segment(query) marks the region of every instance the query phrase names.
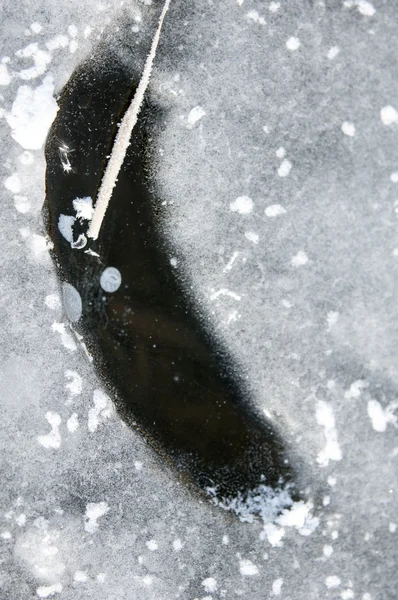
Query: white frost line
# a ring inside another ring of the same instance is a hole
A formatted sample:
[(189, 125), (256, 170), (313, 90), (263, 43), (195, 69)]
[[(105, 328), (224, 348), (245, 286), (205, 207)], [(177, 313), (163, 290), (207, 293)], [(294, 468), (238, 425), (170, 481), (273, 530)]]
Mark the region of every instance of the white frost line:
[(91, 223), (87, 235), (94, 240), (98, 238), (99, 232), (121, 168), (130, 142), (132, 131), (137, 122), (138, 116), (149, 82), (164, 19), (169, 7), (170, 0), (166, 0), (160, 17), (158, 26), (154, 37), (152, 43), (151, 49), (146, 61), (143, 73), (133, 99), (120, 124), (111, 155), (106, 168), (105, 173), (100, 186)]

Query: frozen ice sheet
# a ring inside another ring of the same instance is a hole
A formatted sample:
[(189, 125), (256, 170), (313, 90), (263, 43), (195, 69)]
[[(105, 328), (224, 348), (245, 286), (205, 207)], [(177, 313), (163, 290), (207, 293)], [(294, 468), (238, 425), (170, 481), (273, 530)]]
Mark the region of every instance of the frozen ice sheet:
[[(397, 476), (398, 444), (396, 439), (397, 361), (397, 117), (397, 20), (394, 2), (263, 2), (259, 0), (172, 2), (161, 40), (150, 91), (163, 109), (164, 129), (155, 144), (158, 156), (154, 164), (166, 229), (179, 270), (244, 371), (260, 409), (279, 424), (296, 450), (305, 495), (315, 500), (319, 527), (303, 536), (306, 508), (298, 507), (275, 523), (243, 523), (216, 507), (193, 498), (136, 433), (125, 426), (115, 414), (63, 312), (39, 212), (44, 196), (44, 156), (40, 144), (56, 108), (53, 97), (108, 27), (117, 53), (124, 54), (118, 27), (124, 18), (131, 19), (131, 44), (137, 47), (137, 69), (142, 67), (161, 3), (146, 1), (124, 4), (46, 1), (41, 4), (3, 2), (0, 80), (0, 123), (2, 139), (1, 315), (0, 374), (2, 403), (0, 521), (1, 597), (24, 600), (42, 597), (109, 600), (279, 597), (293, 600), (326, 598), (395, 599), (397, 582)], [(60, 157), (73, 168), (73, 151)]]

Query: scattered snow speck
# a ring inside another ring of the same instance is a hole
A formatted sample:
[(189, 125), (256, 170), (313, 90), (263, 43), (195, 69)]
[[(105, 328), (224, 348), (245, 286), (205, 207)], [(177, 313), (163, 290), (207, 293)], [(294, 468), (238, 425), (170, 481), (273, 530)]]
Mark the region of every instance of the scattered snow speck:
[(69, 419), (68, 419), (66, 424), (67, 426), (68, 431), (71, 433), (73, 433), (78, 429), (79, 425), (78, 417), (77, 413), (73, 413)]
[(112, 417), (113, 413), (113, 406), (109, 397), (100, 389), (97, 389), (93, 391), (94, 408), (90, 409), (88, 415), (88, 429), (91, 433), (95, 432), (100, 423), (101, 423), (107, 418)]
[(177, 258), (173, 257), (170, 260), (170, 264), (171, 266), (176, 267), (178, 263), (178, 262)]
[(38, 34), (42, 31), (43, 28), (41, 24), (37, 22), (35, 22), (31, 24), (30, 29), (31, 29), (33, 33)]
[(278, 2), (271, 2), (268, 7), (270, 12), (274, 13), (278, 11), (280, 7), (280, 3)]
[(6, 113), (6, 119), (12, 131), (11, 135), (15, 141), (21, 145), (25, 150), (37, 150), (41, 148), (46, 138), (48, 130), (55, 117), (58, 110), (58, 106), (53, 95), (54, 93), (54, 85), (52, 75), (47, 75), (39, 86), (34, 89), (26, 85), (20, 86), (19, 88), (10, 113)]
[(246, 15), (246, 17), (247, 19), (259, 24), (264, 25), (266, 24), (266, 22), (264, 18), (260, 16), (258, 12), (255, 10), (250, 10)]
[(291, 51), (293, 51), (297, 50), (300, 46), (300, 42), (298, 38), (296, 37), (291, 37), (287, 40), (286, 45), (287, 49)]
[(46, 420), (47, 420), (51, 427), (51, 431), (46, 435), (41, 435), (37, 437), (38, 442), (44, 447), (48, 449), (58, 449), (61, 444), (61, 436), (59, 431), (59, 427), (61, 423), (61, 418), (59, 414), (55, 412), (48, 411), (45, 416)]
[(6, 64), (2, 63), (1, 65), (0, 63), (0, 86), (7, 86), (10, 84), (11, 80), (11, 76), (8, 71), (8, 68)]
[(323, 548), (323, 553), (325, 557), (329, 558), (333, 553), (333, 547), (330, 545), (325, 545)]
[(281, 527), (277, 527), (274, 523), (265, 523), (263, 532), (260, 535), (261, 539), (266, 538), (271, 546), (276, 547), (281, 547), (283, 544), (282, 539), (285, 534), (285, 529)]
[(273, 595), (277, 596), (280, 595), (283, 583), (283, 579), (281, 578), (279, 578), (275, 580), (272, 585), (272, 591)]
[(103, 290), (108, 293), (112, 293), (116, 292), (119, 288), (122, 281), (122, 277), (120, 272), (117, 268), (113, 267), (107, 267), (102, 273), (100, 279), (100, 284)]
[(381, 404), (376, 400), (372, 399), (368, 401), (367, 409), (368, 415), (371, 420), (372, 424), (374, 430), (378, 432), (385, 432), (388, 423), (397, 424), (397, 418), (392, 412), (398, 408), (398, 403), (390, 403), (384, 410)]
[(192, 108), (187, 118), (187, 127), (189, 128), (193, 128), (196, 123), (203, 118), (206, 114), (205, 110), (200, 106), (199, 105), (193, 108)]
[(229, 536), (227, 535), (223, 535), (222, 540), (222, 544), (224, 545), (228, 545), (229, 543)]
[(356, 0), (355, 5), (356, 3), (357, 9), (362, 15), (367, 16), (372, 16), (375, 14), (376, 10), (372, 4), (369, 1), (365, 0)]
[(19, 527), (23, 527), (26, 523), (26, 515), (22, 513), (15, 518), (15, 520), (17, 524)]
[(73, 39), (70, 43), (69, 46), (69, 50), (71, 54), (75, 53), (79, 45), (77, 41)]
[(78, 29), (75, 24), (71, 24), (68, 28), (68, 34), (72, 37), (76, 37), (78, 33)]
[(141, 471), (143, 467), (143, 463), (139, 461), (135, 461), (134, 464), (136, 471)]
[(308, 263), (308, 259), (309, 261), (307, 254), (303, 251), (301, 250), (297, 252), (297, 254), (292, 258), (291, 262), (292, 266), (297, 267), (302, 266)]
[(329, 476), (327, 480), (329, 486), (333, 487), (337, 484), (337, 480), (336, 477), (332, 476)]
[(62, 592), (63, 587), (61, 583), (56, 583), (56, 584), (49, 586), (40, 586), (36, 591), (38, 597), (41, 598), (47, 598), (55, 595)]
[(213, 577), (209, 577), (202, 581), (201, 585), (203, 586), (206, 592), (211, 593), (215, 592), (217, 589), (217, 582)]
[(87, 220), (91, 220), (93, 216), (94, 211), (93, 207), (92, 198), (87, 196), (82, 198), (75, 198), (73, 201), (73, 206), (76, 213), (76, 218)]
[(83, 35), (86, 40), (90, 36), (92, 32), (92, 28), (90, 26), (86, 26), (83, 32)]
[(349, 388), (345, 393), (344, 395), (345, 399), (355, 399), (360, 397), (363, 390), (367, 388), (369, 384), (368, 384), (366, 380), (356, 380), (351, 384)]
[(259, 240), (259, 236), (257, 233), (253, 232), (245, 232), (245, 236), (247, 240), (255, 244), (258, 244)]
[(29, 201), (27, 197), (22, 195), (14, 195), (14, 204), (17, 211), (23, 214), (25, 214), (30, 211), (31, 206)]
[(45, 301), (46, 306), (52, 310), (57, 310), (61, 308), (61, 302), (60, 298), (58, 294), (50, 294), (46, 296)]
[(285, 214), (286, 212), (285, 208), (279, 204), (273, 204), (265, 208), (265, 215), (270, 218), (274, 218), (281, 215)]
[(247, 559), (244, 559), (240, 560), (239, 565), (240, 573), (244, 576), (251, 576), (258, 575), (259, 571), (258, 567), (249, 560)]
[(33, 43), (15, 53), (17, 57), (27, 59), (31, 58), (34, 62), (34, 66), (26, 69), (21, 70), (18, 74), (21, 79), (27, 80), (34, 79), (42, 75), (46, 72), (48, 64), (51, 62), (52, 58), (51, 54), (40, 49), (39, 48), (37, 43)]
[(390, 105), (387, 105), (380, 110), (380, 116), (381, 120), (384, 125), (389, 126), (393, 124), (398, 122), (398, 113), (394, 107)]
[(342, 599), (343, 600), (352, 600), (354, 597), (354, 593), (352, 589), (346, 589), (341, 592), (340, 596)]
[(283, 159), (285, 156), (286, 152), (284, 148), (283, 147), (279, 147), (276, 151), (276, 156), (281, 159)]
[(174, 551), (178, 552), (182, 549), (183, 545), (183, 544), (179, 538), (175, 540), (174, 539), (172, 546), (173, 544), (173, 547)]
[(352, 122), (344, 121), (341, 127), (342, 132), (346, 135), (350, 137), (352, 137), (354, 136), (356, 131), (355, 129), (355, 125)]
[(86, 507), (84, 529), (89, 533), (94, 533), (98, 529), (99, 525), (97, 521), (109, 511), (109, 507), (106, 502), (102, 501), (97, 503), (88, 503)]
[(318, 517), (314, 517), (311, 512), (313, 507), (311, 502), (298, 501), (293, 503), (289, 509), (284, 509), (281, 515), (278, 516), (276, 520), (277, 524), (283, 527), (293, 527), (297, 529), (301, 535), (308, 537), (318, 526), (319, 522)]
[(67, 47), (69, 43), (69, 39), (67, 36), (63, 35), (57, 35), (46, 43), (46, 47), (47, 47), (49, 51), (52, 51)]
[(397, 529), (397, 525), (396, 523), (390, 522), (389, 525), (389, 532), (391, 533), (395, 533)]
[(34, 155), (30, 152), (26, 150), (20, 154), (18, 158), (19, 162), (25, 166), (30, 165), (34, 163)]
[(84, 583), (82, 582), (86, 582), (88, 580), (88, 576), (86, 572), (78, 570), (74, 574), (74, 581)]
[(10, 176), (4, 180), (4, 184), (5, 188), (12, 192), (12, 193), (17, 194), (21, 191), (21, 184), (20, 179), (17, 173), (15, 173)]
[(82, 384), (83, 386), (82, 378), (76, 371), (70, 370), (65, 370), (64, 377), (68, 380), (65, 386), (69, 393), (71, 397), (81, 394), (82, 390)]
[(146, 544), (147, 548), (151, 551), (156, 551), (158, 548), (158, 543), (153, 539), (152, 539), (146, 542)]
[(330, 332), (333, 327), (337, 322), (339, 318), (339, 312), (337, 311), (329, 311), (327, 315), (326, 322), (327, 320), (327, 331)]
[(326, 402), (318, 399), (316, 407), (316, 419), (318, 424), (324, 427), (324, 433), (326, 440), (326, 445), (324, 449), (320, 451), (317, 457), (317, 461), (320, 466), (325, 467), (328, 465), (330, 460), (339, 461), (342, 459), (342, 454), (337, 438), (337, 433), (335, 425), (335, 420), (331, 406)]
[(281, 177), (287, 177), (289, 174), (292, 168), (292, 164), (289, 160), (285, 159), (284, 159), (278, 169), (278, 175)]
[(334, 46), (330, 48), (328, 52), (327, 57), (330, 60), (332, 60), (337, 57), (340, 52), (340, 51), (339, 47), (335, 46)]
[(63, 346), (67, 349), (71, 351), (76, 351), (77, 347), (75, 342), (72, 336), (66, 331), (66, 327), (64, 323), (53, 322), (51, 327), (52, 331), (59, 333), (61, 338), (61, 342)]
[(328, 589), (332, 589), (338, 587), (341, 583), (341, 582), (340, 578), (334, 575), (330, 576), (328, 576), (325, 580), (325, 584)]
[(398, 183), (398, 172), (393, 172), (390, 176), (390, 180), (394, 183)]
[(230, 203), (230, 210), (238, 213), (244, 215), (250, 214), (254, 207), (254, 202), (250, 197), (246, 196), (240, 196)]
[(9, 531), (5, 531), (1, 533), (0, 536), (1, 539), (8, 540), (12, 539), (12, 535)]

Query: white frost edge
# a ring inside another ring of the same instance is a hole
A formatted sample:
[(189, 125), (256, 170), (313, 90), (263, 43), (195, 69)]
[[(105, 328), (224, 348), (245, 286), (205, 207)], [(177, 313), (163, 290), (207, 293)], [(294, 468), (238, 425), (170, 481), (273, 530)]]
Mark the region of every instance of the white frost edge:
[(130, 142), (132, 131), (137, 122), (138, 116), (150, 78), (164, 19), (169, 7), (170, 0), (166, 0), (161, 14), (156, 32), (152, 41), (151, 49), (146, 61), (143, 73), (133, 99), (120, 124), (113, 148), (100, 186), (91, 223), (87, 235), (94, 240), (98, 239), (99, 232), (121, 168)]

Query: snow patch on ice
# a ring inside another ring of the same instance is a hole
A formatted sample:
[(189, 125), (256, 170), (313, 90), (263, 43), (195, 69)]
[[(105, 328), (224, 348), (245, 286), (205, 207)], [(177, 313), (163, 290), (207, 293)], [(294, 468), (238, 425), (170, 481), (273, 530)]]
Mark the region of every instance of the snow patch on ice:
[(84, 529), (89, 533), (94, 533), (99, 528), (98, 520), (103, 516), (109, 512), (109, 507), (107, 503), (103, 501), (96, 503), (88, 503), (86, 507)]
[(79, 425), (78, 417), (77, 413), (73, 413), (69, 419), (68, 419), (66, 424), (67, 426), (68, 431), (71, 433), (73, 433), (78, 429)]
[(110, 399), (102, 390), (96, 389), (93, 394), (94, 408), (90, 409), (88, 415), (88, 429), (91, 433), (95, 432), (98, 427), (104, 420), (113, 417), (114, 409)]
[(342, 459), (342, 453), (337, 438), (337, 431), (335, 425), (335, 420), (332, 408), (326, 401), (318, 400), (316, 407), (316, 417), (317, 423), (323, 427), (326, 440), (326, 445), (324, 449), (318, 453), (317, 460), (318, 464), (323, 467), (328, 466), (330, 460), (339, 461)]
[(39, 598), (47, 598), (62, 592), (63, 587), (61, 583), (57, 583), (51, 586), (42, 586), (38, 588), (37, 588), (36, 592)]
[(245, 232), (245, 236), (247, 240), (255, 244), (258, 244), (259, 240), (259, 236), (257, 233), (248, 231), (250, 232)]
[(32, 59), (34, 64), (31, 68), (24, 69), (17, 73), (21, 79), (27, 80), (34, 79), (42, 75), (46, 72), (48, 64), (53, 60), (50, 53), (40, 50), (37, 43), (33, 43), (15, 53), (17, 57), (25, 59)]
[(278, 578), (273, 582), (272, 587), (272, 591), (273, 595), (278, 596), (282, 593), (281, 592), (283, 584), (283, 580), (282, 578)]
[(230, 203), (230, 210), (239, 214), (245, 215), (250, 214), (253, 210), (254, 206), (254, 202), (250, 197), (246, 196), (240, 196)]
[(62, 345), (67, 349), (71, 351), (76, 351), (77, 347), (75, 342), (72, 336), (66, 329), (65, 323), (53, 322), (51, 327), (52, 331), (59, 333), (60, 335)]
[(367, 409), (368, 415), (371, 421), (373, 429), (378, 432), (385, 432), (389, 423), (397, 427), (397, 417), (394, 413), (398, 407), (398, 402), (393, 402), (389, 403), (385, 409), (382, 406), (378, 401), (374, 399), (370, 399), (367, 405)]
[(195, 126), (197, 122), (203, 118), (206, 114), (205, 110), (200, 106), (194, 106), (196, 107), (192, 108), (188, 115), (187, 120), (187, 126), (190, 130), (191, 129)]
[(359, 13), (365, 16), (371, 17), (375, 14), (376, 10), (370, 2), (366, 0), (346, 0), (343, 5), (348, 8), (352, 8), (353, 7), (357, 9)]
[(10, 113), (6, 113), (6, 119), (12, 131), (11, 135), (15, 141), (27, 150), (37, 150), (41, 148), (46, 138), (48, 130), (55, 117), (58, 110), (58, 106), (54, 98), (54, 88), (53, 77), (49, 73), (37, 88), (33, 89), (29, 86), (25, 85), (19, 87)]
[(21, 182), (19, 177), (17, 173), (15, 173), (10, 176), (4, 180), (4, 187), (11, 192), (15, 194), (18, 194), (21, 190)]
[(291, 37), (287, 40), (286, 45), (287, 49), (291, 51), (295, 51), (299, 48), (301, 44), (299, 39), (296, 37)]
[(49, 433), (45, 435), (41, 435), (37, 437), (38, 442), (43, 446), (48, 449), (58, 449), (61, 444), (61, 435), (59, 429), (61, 422), (61, 418), (59, 414), (55, 412), (48, 411), (45, 416), (52, 429)]
[(347, 136), (350, 137), (354, 137), (356, 132), (355, 126), (352, 122), (344, 121), (341, 127), (342, 132)]
[(201, 585), (202, 585), (207, 593), (212, 593), (216, 592), (217, 588), (217, 582), (215, 578), (211, 577), (209, 577), (202, 581)]
[(381, 120), (384, 125), (389, 126), (398, 122), (398, 113), (396, 109), (392, 106), (390, 105), (386, 105), (388, 106), (383, 107), (380, 112), (380, 116)]
[(278, 175), (283, 178), (288, 176), (292, 168), (292, 164), (288, 159), (284, 159), (278, 169)]
[(341, 583), (341, 581), (339, 577), (334, 575), (330, 575), (332, 576), (328, 576), (325, 580), (325, 584), (328, 589), (333, 589), (338, 587)]
[(239, 568), (241, 575), (246, 576), (254, 576), (259, 574), (259, 570), (258, 568), (251, 560), (247, 559), (241, 559), (239, 563)]
[(369, 385), (367, 381), (365, 380), (357, 380), (352, 383), (351, 384), (349, 388), (345, 393), (344, 395), (345, 399), (355, 399), (360, 397), (362, 393), (362, 391), (366, 389)]
[(284, 207), (279, 204), (273, 204), (265, 208), (265, 215), (270, 218), (274, 218), (287, 213)]
[(302, 266), (308, 263), (308, 257), (306, 253), (302, 250), (301, 250), (297, 252), (297, 253), (291, 260), (291, 262), (292, 266), (297, 267)]

